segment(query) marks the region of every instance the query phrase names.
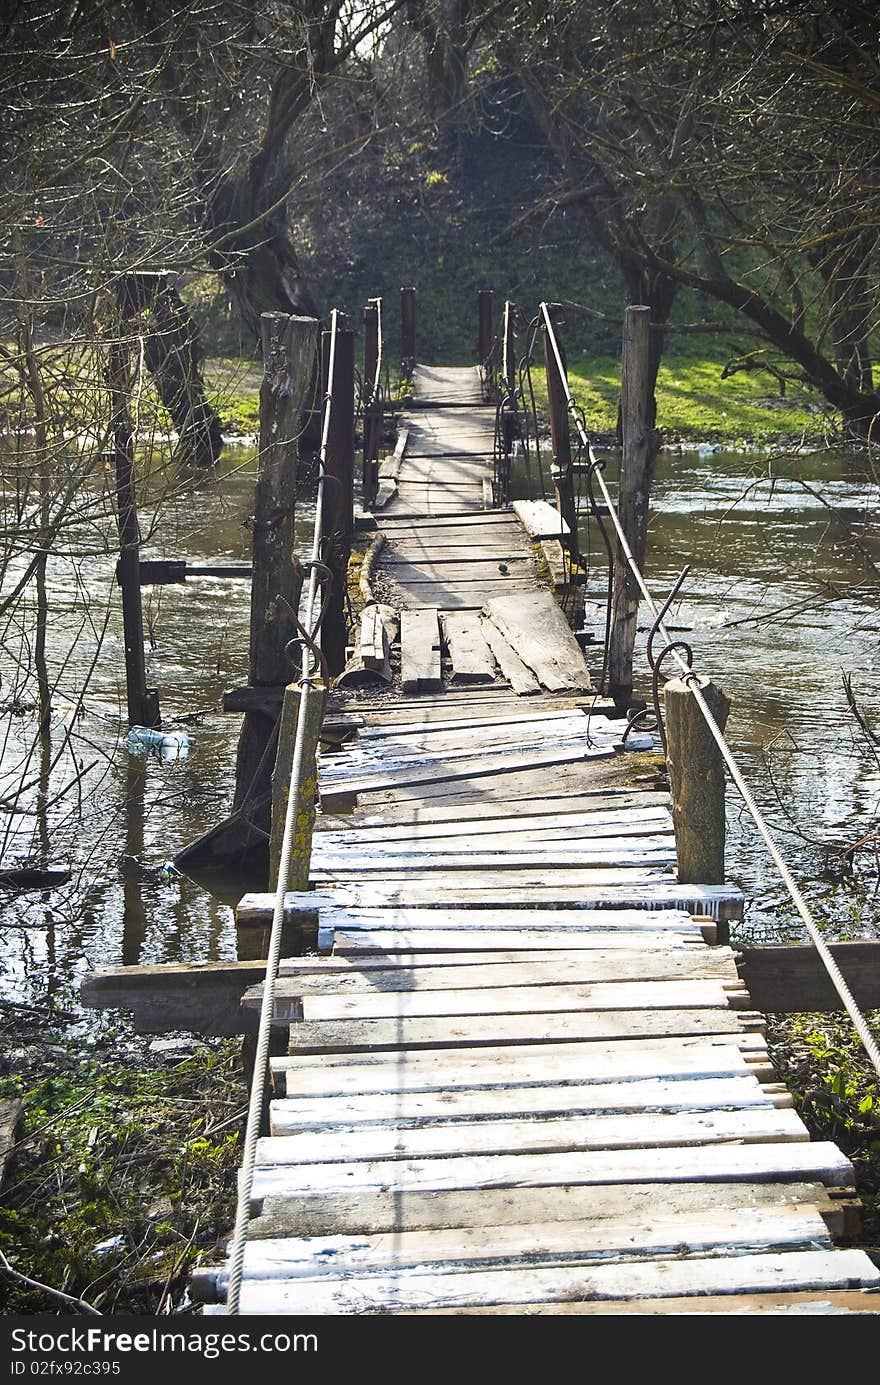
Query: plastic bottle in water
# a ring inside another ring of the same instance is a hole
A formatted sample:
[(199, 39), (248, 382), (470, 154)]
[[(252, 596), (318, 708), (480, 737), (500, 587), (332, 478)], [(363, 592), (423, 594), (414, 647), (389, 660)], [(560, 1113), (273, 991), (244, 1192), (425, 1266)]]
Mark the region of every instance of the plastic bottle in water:
[(176, 730), (167, 731), (139, 726), (134, 726), (129, 729), (125, 744), (131, 753), (138, 754), (154, 753), (163, 760), (185, 758), (188, 754), (192, 738), (188, 731)]

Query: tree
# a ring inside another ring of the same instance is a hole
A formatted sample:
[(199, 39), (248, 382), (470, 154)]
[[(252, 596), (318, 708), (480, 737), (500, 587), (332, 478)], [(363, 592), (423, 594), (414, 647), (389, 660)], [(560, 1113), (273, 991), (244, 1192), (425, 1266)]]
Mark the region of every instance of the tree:
[(515, 68), (557, 156), (559, 183), (530, 215), (544, 215), (552, 205), (580, 205), (593, 233), (615, 256), (630, 294), (648, 305), (661, 328), (678, 286), (686, 286), (739, 314), (841, 412), (850, 430), (869, 436), (880, 413), (880, 396), (873, 387), (868, 340), (877, 320), (876, 260), (880, 225), (880, 195), (875, 154), (880, 127), (877, 38), (872, 7), (855, 0), (819, 6), (810, 1), (682, 0), (674, 6), (618, 0), (609, 7), (574, 3), (551, 11), (525, 0), (503, 43), (502, 60)]

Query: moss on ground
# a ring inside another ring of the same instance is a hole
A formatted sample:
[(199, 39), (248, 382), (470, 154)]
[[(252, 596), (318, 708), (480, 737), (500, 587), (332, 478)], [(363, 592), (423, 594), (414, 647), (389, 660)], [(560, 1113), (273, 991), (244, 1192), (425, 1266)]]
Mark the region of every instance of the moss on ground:
[[(150, 1050), (150, 1040), (110, 1028), (86, 1042), (38, 1020), (20, 1016), (1, 1024), (7, 1071), (0, 1084), (0, 1096), (17, 1096), (24, 1105), (24, 1130), (6, 1186), (0, 1218), (0, 1248), (15, 1269), (41, 1283), (87, 1301), (105, 1313), (161, 1313), (180, 1310), (190, 1270), (200, 1255), (219, 1259), (234, 1220), (236, 1175), (247, 1098), (237, 1041), (185, 1041), (182, 1052)], [(7, 1313), (67, 1311), (43, 1291), (0, 1278), (0, 1308)]]

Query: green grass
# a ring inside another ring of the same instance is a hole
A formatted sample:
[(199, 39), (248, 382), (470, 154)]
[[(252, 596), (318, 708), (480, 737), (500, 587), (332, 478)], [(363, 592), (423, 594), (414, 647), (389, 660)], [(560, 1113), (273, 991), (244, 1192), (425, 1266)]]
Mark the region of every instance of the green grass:
[[(825, 436), (827, 418), (816, 393), (789, 383), (785, 399), (779, 398), (775, 383), (766, 376), (741, 373), (722, 379), (723, 363), (718, 360), (691, 357), (674, 359), (668, 357), (659, 370), (657, 386), (657, 422), (665, 441), (700, 441), (772, 443), (781, 439), (798, 439), (819, 444)], [(588, 428), (599, 433), (615, 430), (621, 366), (616, 358), (582, 356), (569, 360), (569, 377), (573, 394), (584, 409)], [(545, 398), (544, 371), (535, 371), (534, 376)]]

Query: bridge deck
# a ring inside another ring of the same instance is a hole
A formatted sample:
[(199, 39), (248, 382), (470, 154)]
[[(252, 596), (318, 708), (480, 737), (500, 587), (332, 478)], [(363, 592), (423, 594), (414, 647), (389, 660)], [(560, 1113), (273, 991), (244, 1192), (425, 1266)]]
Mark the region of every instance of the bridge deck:
[[(324, 759), (311, 877), (319, 898), (321, 955), (282, 962), (276, 1013), (291, 1022), (289, 1054), (274, 1060), (270, 1132), (260, 1143), (241, 1297), (243, 1313), (850, 1312), (874, 1309), (880, 1276), (863, 1252), (836, 1248), (832, 1239), (852, 1226), (851, 1165), (832, 1143), (812, 1143), (770, 1065), (763, 1033), (723, 937), (742, 900), (733, 888), (678, 885), (669, 805), (618, 746), (620, 728), (591, 697), (583, 659), (567, 628), (546, 625), (545, 599), (524, 530), (510, 516), (480, 513), (492, 411), (480, 406), (475, 373), (420, 372), (416, 384), (435, 401), (412, 409), (408, 421), (417, 443), (400, 471), (396, 498), (380, 522), (387, 538), (379, 580), (392, 583), (398, 609), (473, 613), (491, 648), (519, 656), (534, 685), (526, 699), (501, 656), (491, 682), (454, 684), (455, 663), (433, 691), (368, 696), (357, 707), (363, 723), (355, 746)], [(486, 565), (498, 562), (523, 569), (494, 607)], [(524, 635), (514, 619), (517, 602), (533, 624)], [(441, 543), (436, 518), (454, 510)]]

